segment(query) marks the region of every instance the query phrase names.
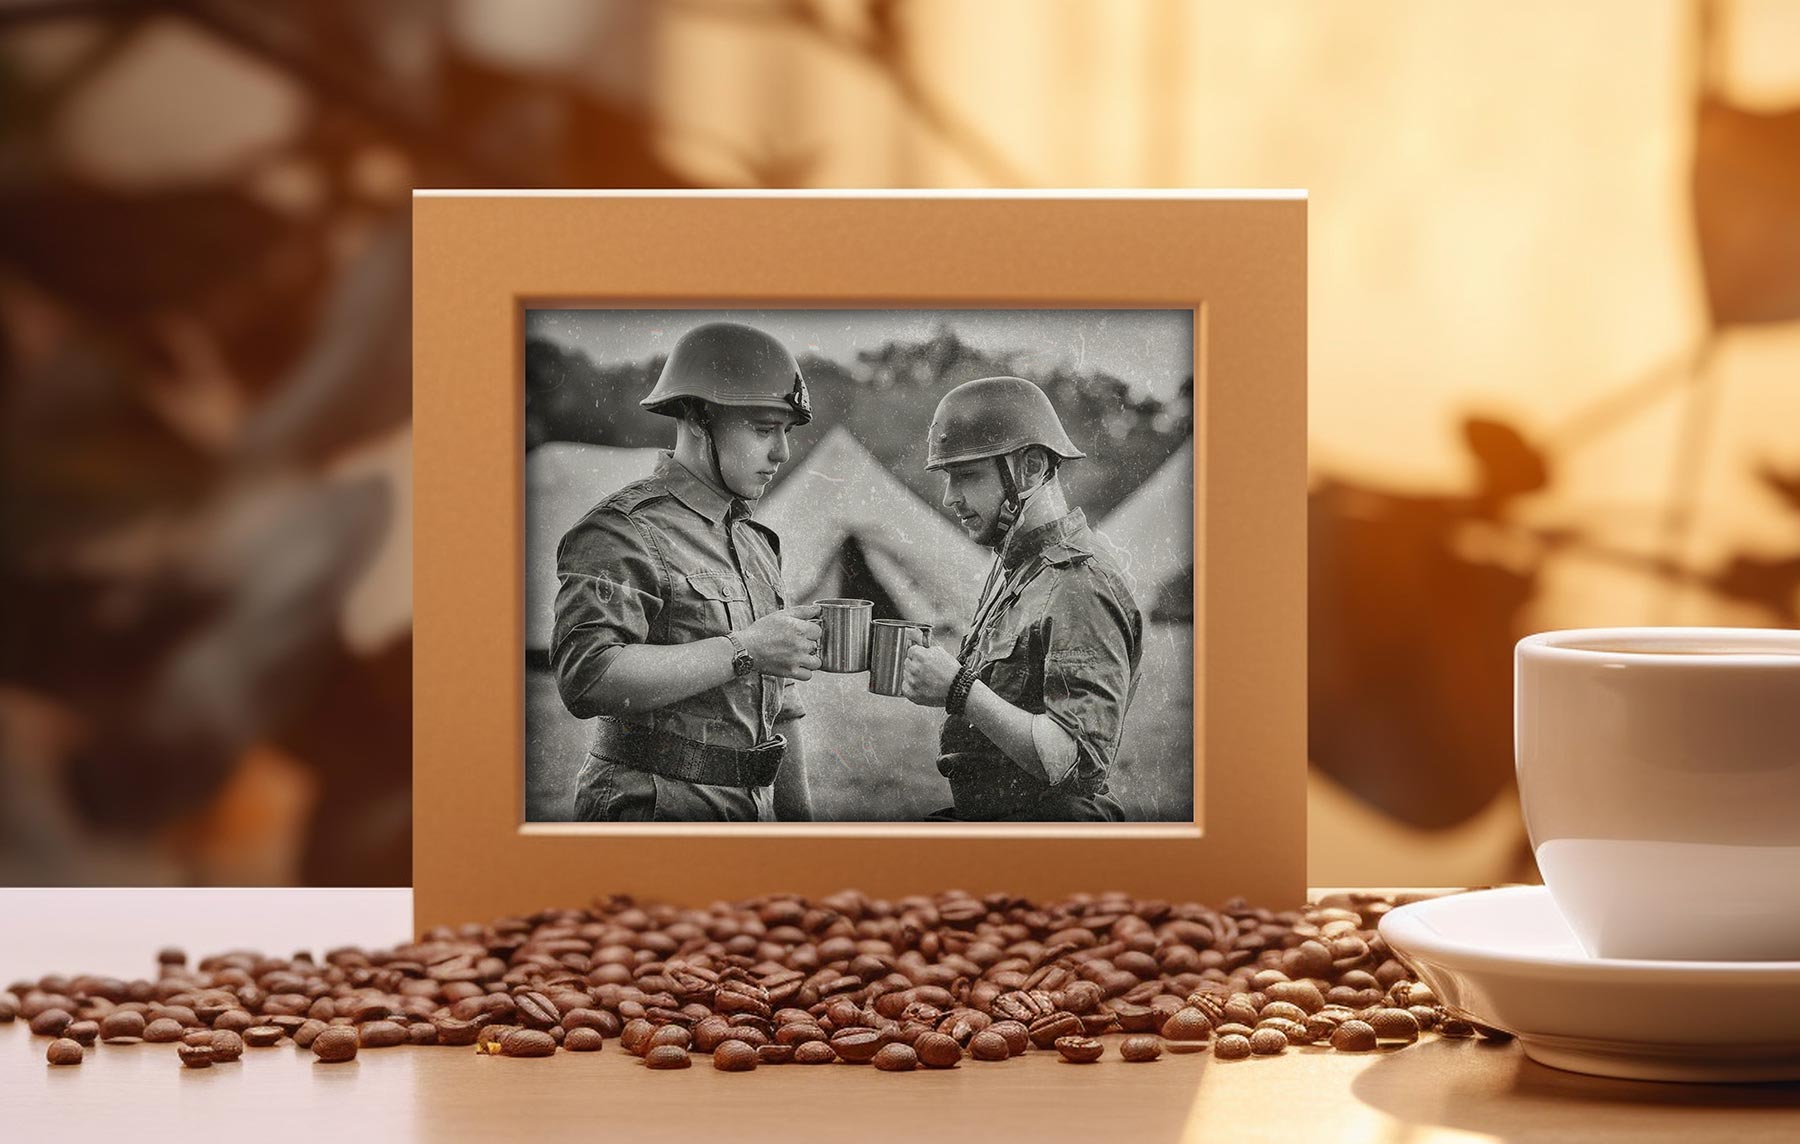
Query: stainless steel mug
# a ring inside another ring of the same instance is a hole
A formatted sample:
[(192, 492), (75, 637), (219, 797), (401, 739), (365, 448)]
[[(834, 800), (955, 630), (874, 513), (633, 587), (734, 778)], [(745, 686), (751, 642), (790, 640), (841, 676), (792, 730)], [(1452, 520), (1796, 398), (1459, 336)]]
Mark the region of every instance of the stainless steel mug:
[(913, 646), (930, 646), (931, 624), (911, 621), (883, 619), (872, 622), (869, 692), (893, 697), (901, 695), (907, 651)]
[(872, 601), (861, 599), (824, 599), (817, 602), (822, 611), (819, 620), (822, 631), (820, 654), (822, 671), (838, 673), (854, 673), (868, 670), (870, 629), (873, 605)]

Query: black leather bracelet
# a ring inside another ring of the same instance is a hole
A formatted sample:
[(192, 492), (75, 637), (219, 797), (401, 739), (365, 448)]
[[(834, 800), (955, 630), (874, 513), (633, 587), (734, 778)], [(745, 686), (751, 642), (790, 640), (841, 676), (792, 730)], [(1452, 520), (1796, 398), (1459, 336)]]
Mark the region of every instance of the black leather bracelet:
[(965, 665), (959, 669), (948, 690), (945, 707), (948, 714), (959, 717), (963, 715), (968, 697), (976, 680), (976, 673), (972, 667)]

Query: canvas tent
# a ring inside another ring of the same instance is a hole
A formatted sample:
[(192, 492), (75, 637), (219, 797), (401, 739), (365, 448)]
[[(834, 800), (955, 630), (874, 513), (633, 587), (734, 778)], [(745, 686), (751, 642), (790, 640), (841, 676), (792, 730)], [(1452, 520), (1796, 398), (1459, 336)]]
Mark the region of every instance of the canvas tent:
[(972, 617), (992, 556), (893, 476), (846, 429), (833, 428), (792, 475), (764, 499), (755, 515), (780, 533), (786, 593), (794, 603), (845, 595), (875, 600), (875, 618), (905, 618), (933, 623), (936, 643), (957, 637)]
[(1147, 618), (1190, 621), (1194, 564), (1193, 519), (1193, 444), (1190, 438), (1142, 485), (1123, 501), (1096, 529), (1113, 546), (1114, 555), (1126, 577), (1127, 584)]
[(563, 535), (591, 508), (614, 491), (651, 475), (661, 451), (653, 448), (625, 448), (552, 441), (532, 450), (526, 457), (525, 644), (528, 653), (549, 650), (556, 590), (556, 549)]

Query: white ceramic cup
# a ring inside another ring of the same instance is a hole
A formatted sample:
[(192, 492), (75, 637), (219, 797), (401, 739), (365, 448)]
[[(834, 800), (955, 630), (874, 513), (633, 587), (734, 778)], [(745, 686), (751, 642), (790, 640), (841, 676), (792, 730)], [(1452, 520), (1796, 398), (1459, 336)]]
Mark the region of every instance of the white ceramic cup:
[(1515, 749), (1524, 817), (1544, 882), (1584, 949), (1594, 957), (1693, 960), (1800, 960), (1800, 630), (1646, 627), (1545, 632), (1520, 641), (1515, 652)]

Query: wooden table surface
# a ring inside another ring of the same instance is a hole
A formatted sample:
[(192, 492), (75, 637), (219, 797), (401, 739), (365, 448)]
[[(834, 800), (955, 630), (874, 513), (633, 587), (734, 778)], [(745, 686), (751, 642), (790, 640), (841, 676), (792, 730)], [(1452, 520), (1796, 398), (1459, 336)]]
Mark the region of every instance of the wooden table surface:
[[(198, 1129), (263, 1141), (334, 1134), (384, 1140), (628, 1135), (648, 1139), (878, 1140), (919, 1138), (1342, 1141), (1419, 1142), (1449, 1140), (1683, 1141), (1800, 1139), (1800, 1086), (1686, 1086), (1603, 1080), (1548, 1069), (1526, 1060), (1515, 1045), (1428, 1039), (1413, 1047), (1359, 1056), (1302, 1048), (1275, 1058), (1217, 1063), (1205, 1052), (1128, 1065), (1116, 1056), (1116, 1036), (1098, 1064), (1076, 1067), (1043, 1052), (996, 1064), (967, 1061), (953, 1070), (889, 1074), (847, 1065), (766, 1067), (744, 1074), (718, 1073), (699, 1055), (690, 1071), (652, 1073), (610, 1041), (602, 1052), (529, 1060), (481, 1056), (466, 1048), (369, 1049), (348, 1065), (321, 1065), (293, 1046), (247, 1050), (242, 1062), (203, 1070), (181, 1069), (171, 1045), (95, 1046), (79, 1067), (51, 1068), (43, 1058), (47, 1043), (17, 1021), (0, 1027), (0, 1141), (191, 1138)], [(146, 977), (160, 945), (181, 944), (195, 955), (249, 947), (282, 954), (340, 944), (392, 944), (406, 934), (411, 906), (406, 891), (0, 890), (0, 984), (57, 970)]]

